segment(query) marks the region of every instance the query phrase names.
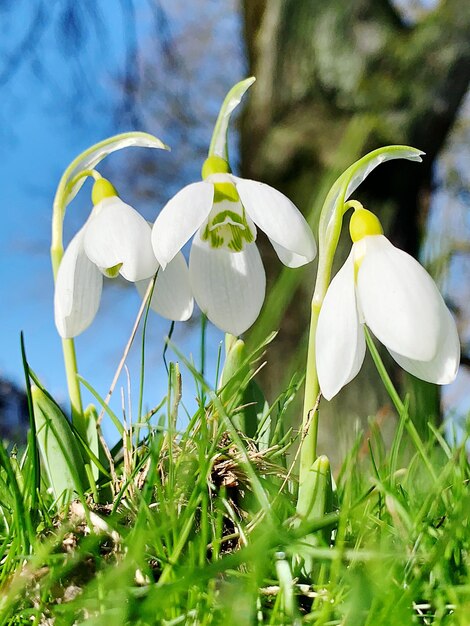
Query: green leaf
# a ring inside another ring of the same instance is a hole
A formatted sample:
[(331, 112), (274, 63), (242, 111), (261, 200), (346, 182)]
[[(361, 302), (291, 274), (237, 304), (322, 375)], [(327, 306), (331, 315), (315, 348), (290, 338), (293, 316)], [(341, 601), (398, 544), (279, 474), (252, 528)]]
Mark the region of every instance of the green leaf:
[[(99, 458), (100, 452), (99, 440), (97, 427), (98, 419), (98, 414), (96, 408), (92, 403), (85, 410), (85, 420), (86, 426), (87, 444), (96, 458)], [(95, 463), (91, 463), (92, 474), (95, 481), (99, 479), (99, 468)]]
[(83, 459), (78, 442), (67, 419), (57, 404), (40, 388), (32, 386), (32, 395), (37, 436), (43, 462), (56, 500), (60, 500), (65, 496), (75, 493), (81, 495), (87, 482)]
[(209, 156), (218, 156), (228, 161), (227, 138), (228, 127), (231, 115), (240, 102), (244, 94), (255, 81), (255, 77), (249, 77), (233, 86), (226, 96), (222, 105), (216, 122), (211, 141), (209, 151)]
[(30, 488), (30, 505), (33, 516), (37, 514), (37, 501), (41, 478), (40, 473), (39, 451), (37, 443), (36, 428), (34, 416), (33, 403), (31, 391), (31, 382), (29, 374), (29, 366), (26, 355), (24, 336), (23, 331), (20, 334), (20, 341), (22, 360), (25, 379), (25, 387), (26, 391), (29, 421), (28, 442), (28, 448), (29, 452), (28, 457), (29, 467), (28, 476)]
[(297, 513), (304, 522), (314, 519), (321, 518), (324, 514), (332, 512), (333, 508), (333, 494), (331, 473), (329, 459), (323, 455), (316, 459), (306, 477), (306, 487), (303, 493), (305, 497), (299, 500), (297, 506)]

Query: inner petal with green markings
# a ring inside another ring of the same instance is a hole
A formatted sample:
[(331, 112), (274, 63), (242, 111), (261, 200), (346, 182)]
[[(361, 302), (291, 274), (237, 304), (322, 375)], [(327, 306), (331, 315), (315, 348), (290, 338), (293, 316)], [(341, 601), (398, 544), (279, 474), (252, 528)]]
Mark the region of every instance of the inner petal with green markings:
[(225, 248), (233, 252), (239, 252), (243, 250), (245, 245), (254, 241), (256, 237), (256, 228), (252, 221), (246, 213), (235, 187), (231, 182), (215, 182), (214, 187), (214, 195), (213, 206), (206, 223), (201, 230), (201, 238), (206, 241), (214, 248)]
[(109, 278), (116, 278), (119, 274), (119, 272), (123, 264), (124, 263), (119, 263), (112, 267), (106, 268), (99, 267), (99, 269), (102, 273), (105, 276)]

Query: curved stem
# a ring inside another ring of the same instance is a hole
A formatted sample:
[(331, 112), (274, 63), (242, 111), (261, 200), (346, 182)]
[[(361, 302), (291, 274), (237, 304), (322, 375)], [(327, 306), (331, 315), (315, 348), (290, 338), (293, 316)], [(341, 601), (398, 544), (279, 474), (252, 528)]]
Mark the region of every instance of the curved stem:
[(360, 203), (353, 201), (339, 203), (340, 208), (325, 240), (320, 240), (319, 263), (316, 283), (311, 305), (311, 313), (308, 348), (306, 368), (306, 374), (302, 423), (302, 433), (300, 455), (298, 503), (309, 497), (305, 490), (310, 490), (310, 483), (308, 476), (311, 468), (317, 457), (318, 422), (318, 401), (320, 393), (316, 364), (316, 332), (320, 311), (330, 282), (332, 267), (341, 229), (343, 216), (349, 208), (356, 208)]
[(319, 312), (319, 308), (312, 300), (311, 309), (311, 314), (306, 371), (302, 427), (302, 431), (304, 435), (300, 456), (300, 475), (303, 476), (305, 472), (310, 468), (316, 457), (318, 428), (317, 411), (312, 415), (319, 393), (319, 387), (316, 366), (316, 360), (315, 337)]
[(74, 339), (62, 339), (62, 345), (69, 397), (71, 405), (71, 412), (72, 422), (83, 439), (87, 442), (87, 430), (86, 421), (84, 417), (80, 386), (77, 376), (78, 372)]
[[(63, 224), (66, 208), (79, 191), (86, 177), (91, 176), (96, 180), (102, 177), (94, 168), (108, 155), (123, 148), (133, 146), (169, 150), (168, 146), (156, 137), (148, 133), (137, 131), (132, 131), (115, 135), (97, 143), (85, 150), (74, 159), (65, 170), (58, 184), (53, 204), (51, 250), (51, 259), (53, 271), (54, 283), (63, 255)], [(67, 381), (72, 409), (72, 420), (81, 434), (84, 420), (79, 383), (77, 379), (77, 367), (74, 343), (72, 339), (67, 339), (62, 341), (63, 350)]]
[(308, 499), (311, 483), (311, 469), (316, 457), (318, 427), (317, 400), (320, 392), (316, 367), (316, 353), (315, 338), (319, 314), (330, 282), (332, 266), (341, 231), (344, 213), (350, 208), (357, 209), (363, 208), (360, 202), (348, 199), (355, 190), (376, 167), (386, 161), (402, 158), (420, 163), (422, 152), (409, 146), (393, 145), (374, 150), (351, 165), (336, 181), (328, 193), (320, 214), (319, 225), (319, 257), (317, 278), (312, 303), (307, 362), (300, 458), (298, 509), (303, 497)]
[[(72, 422), (81, 436), (87, 441), (87, 434), (86, 421), (84, 417), (80, 386), (77, 376), (77, 364), (74, 339), (62, 339), (62, 346), (68, 391), (71, 405), (71, 412)], [(51, 253), (51, 259), (54, 281), (55, 284), (59, 267), (64, 253), (63, 244), (63, 222), (65, 215), (65, 209), (62, 202), (55, 201), (53, 207)], [(72, 188), (80, 179), (91, 176), (96, 180), (102, 176), (94, 170), (82, 170), (66, 184), (63, 194), (67, 195), (67, 190)]]

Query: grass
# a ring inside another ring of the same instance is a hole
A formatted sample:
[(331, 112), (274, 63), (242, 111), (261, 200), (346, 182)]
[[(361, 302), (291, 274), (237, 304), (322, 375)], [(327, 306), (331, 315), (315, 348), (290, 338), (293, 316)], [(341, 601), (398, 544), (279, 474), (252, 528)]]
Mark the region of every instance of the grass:
[[(32, 400), (30, 404), (32, 432), (23, 451), (0, 445), (0, 624), (175, 625), (311, 624), (326, 625), (469, 624), (470, 604), (469, 466), (464, 442), (451, 446), (435, 428), (426, 444), (411, 430), (405, 404), (400, 404), (400, 419), (392, 445), (386, 448), (378, 425), (372, 419), (367, 438), (360, 435), (336, 476), (334, 492), (317, 515), (300, 521), (296, 516), (296, 469), (286, 451), (298, 448), (299, 434), (284, 430), (285, 412), (303, 383), (295, 379), (270, 407), (252, 379), (266, 342), (253, 353), (242, 357), (223, 378), (224, 386), (216, 392), (181, 354), (180, 360), (197, 380), (200, 404), (184, 430), (179, 430), (181, 408), (181, 376), (176, 362), (169, 365), (167, 399), (133, 426), (123, 420), (122, 440), (108, 455), (81, 445), (81, 453), (88, 462), (90, 484), (69, 492), (66, 500), (53, 492), (44, 466), (39, 464)], [(25, 359), (28, 387), (32, 376)], [(243, 435), (249, 423), (253, 437)]]

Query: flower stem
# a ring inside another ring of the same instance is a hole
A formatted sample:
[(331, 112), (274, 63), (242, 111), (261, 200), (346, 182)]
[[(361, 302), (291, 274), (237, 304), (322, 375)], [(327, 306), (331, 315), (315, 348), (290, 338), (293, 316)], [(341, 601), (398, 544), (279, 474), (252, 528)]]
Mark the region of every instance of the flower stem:
[(302, 433), (304, 437), (301, 447), (300, 460), (300, 477), (311, 467), (316, 458), (316, 454), (318, 431), (318, 410), (312, 415), (309, 413), (314, 409), (319, 393), (319, 387), (316, 366), (315, 336), (318, 319), (319, 310), (312, 300), (311, 309), (311, 316), (307, 359), (302, 426)]
[[(87, 432), (86, 421), (84, 415), (79, 382), (77, 376), (77, 364), (74, 339), (62, 339), (62, 346), (67, 383), (71, 408), (71, 416), (73, 425), (86, 442), (87, 438)], [(61, 181), (54, 201), (52, 221), (51, 260), (54, 280), (55, 284), (59, 267), (64, 253), (63, 244), (63, 221), (65, 216), (64, 199), (66, 196), (68, 189), (80, 179), (85, 177), (92, 176), (95, 180), (101, 175), (94, 170), (85, 170), (77, 174), (67, 185)]]
[(306, 371), (302, 426), (302, 434), (300, 456), (298, 504), (305, 497), (309, 497), (304, 491), (305, 487), (309, 485), (307, 478), (309, 472), (317, 456), (318, 423), (318, 415), (317, 402), (320, 392), (316, 364), (316, 331), (320, 312), (330, 280), (333, 261), (338, 242), (342, 219), (345, 207), (340, 213), (340, 219), (337, 236), (328, 238), (328, 242), (320, 241), (319, 263), (316, 283), (311, 305), (311, 313)]
[(78, 374), (74, 339), (62, 339), (62, 344), (68, 389), (71, 406), (71, 414), (72, 422), (82, 438), (87, 442), (87, 427), (84, 415), (79, 382), (76, 374)]
[(355, 201), (340, 202), (332, 220), (324, 232), (324, 238), (320, 237), (319, 246), (319, 260), (317, 278), (311, 305), (311, 313), (306, 371), (300, 452), (298, 508), (305, 499), (311, 497), (311, 483), (310, 472), (317, 456), (317, 446), (319, 421), (318, 408), (318, 401), (320, 393), (316, 364), (316, 332), (320, 311), (330, 282), (332, 267), (342, 225), (342, 220), (345, 213), (349, 208), (357, 208), (361, 204)]
[(297, 511), (302, 510), (302, 498), (312, 498), (312, 473), (312, 469), (317, 453), (318, 419), (316, 404), (319, 394), (319, 386), (316, 368), (316, 355), (315, 338), (319, 315), (330, 281), (332, 266), (341, 231), (344, 213), (350, 208), (358, 210), (364, 207), (357, 201), (348, 199), (366, 177), (380, 164), (386, 161), (401, 158), (419, 162), (423, 152), (408, 146), (395, 145), (382, 147), (369, 153), (354, 163), (338, 178), (329, 191), (320, 213), (319, 224), (319, 256), (317, 278), (312, 303), (311, 318), (306, 373), (302, 434), (300, 445), (299, 489)]

